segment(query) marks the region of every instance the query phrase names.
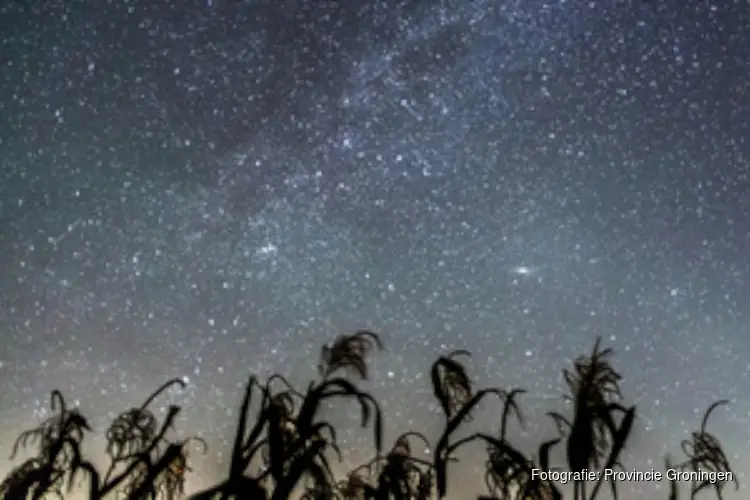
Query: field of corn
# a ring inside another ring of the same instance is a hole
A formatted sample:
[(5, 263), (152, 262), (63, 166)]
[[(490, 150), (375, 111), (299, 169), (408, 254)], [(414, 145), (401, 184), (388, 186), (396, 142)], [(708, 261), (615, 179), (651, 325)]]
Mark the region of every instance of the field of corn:
[[(551, 500), (564, 498), (557, 480), (537, 472), (554, 470), (570, 477), (572, 500), (618, 499), (618, 482), (599, 472), (622, 468), (621, 456), (629, 440), (636, 418), (636, 407), (624, 404), (620, 388), (620, 374), (612, 367), (612, 351), (596, 342), (591, 352), (576, 359), (571, 367), (563, 371), (569, 405), (566, 413), (548, 413), (559, 431), (530, 455), (516, 447), (508, 427), (512, 422), (523, 424), (525, 419), (518, 402), (525, 391), (474, 387), (464, 361), (470, 353), (460, 350), (437, 357), (430, 370), (431, 388), (445, 419), (442, 433), (434, 444), (418, 432), (405, 432), (392, 443), (382, 442), (385, 418), (375, 397), (360, 388), (360, 382), (368, 378), (368, 358), (382, 346), (379, 335), (369, 331), (361, 331), (341, 336), (321, 350), (318, 378), (302, 390), (294, 387), (279, 373), (263, 381), (253, 376), (248, 379), (240, 405), (229, 469), (221, 482), (189, 497), (196, 500), (231, 499), (284, 500), (292, 498), (311, 500), (413, 500), (444, 499), (450, 494), (449, 471), (467, 444), (481, 442), (485, 451), (484, 493), (479, 500)], [(177, 440), (169, 436), (181, 407), (171, 405), (161, 421), (148, 407), (169, 387), (185, 385), (180, 378), (166, 382), (139, 406), (117, 415), (105, 434), (108, 466), (99, 470), (83, 453), (81, 443), (91, 430), (85, 416), (67, 405), (61, 391), (52, 391), (51, 402), (54, 415), (39, 426), (21, 433), (12, 451), (14, 456), (21, 448), (32, 449), (33, 456), (16, 467), (0, 485), (0, 500), (63, 498), (74, 488), (83, 489), (87, 499), (121, 498), (129, 500), (176, 499), (184, 497), (185, 480), (190, 471), (186, 447), (191, 442), (205, 445), (199, 437)], [(721, 500), (725, 487), (739, 487), (719, 441), (706, 428), (711, 412), (727, 401), (717, 401), (707, 409), (700, 427), (682, 442), (683, 457), (674, 462), (665, 457), (666, 468), (683, 474), (679, 481), (667, 479), (669, 500), (715, 497)], [(321, 417), (321, 408), (337, 400), (349, 400), (360, 408), (362, 426), (373, 434), (373, 459), (341, 477), (336, 477), (331, 464), (340, 454), (334, 426)], [(480, 403), (493, 399), (500, 402), (500, 431), (492, 433), (473, 428), (472, 414)], [(433, 452), (429, 460), (412, 456), (411, 445), (419, 440)], [(565, 464), (551, 464), (551, 451), (559, 446), (564, 450)]]

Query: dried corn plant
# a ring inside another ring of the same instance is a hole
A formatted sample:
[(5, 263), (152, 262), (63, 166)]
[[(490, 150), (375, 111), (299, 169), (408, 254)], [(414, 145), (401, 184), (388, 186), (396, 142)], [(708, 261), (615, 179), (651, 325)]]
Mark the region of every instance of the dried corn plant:
[(22, 432), (14, 444), (11, 459), (15, 457), (21, 448), (35, 447), (36, 451), (34, 455), (12, 471), (0, 485), (0, 499), (22, 499), (31, 498), (35, 500), (52, 494), (62, 497), (66, 480), (69, 486), (72, 484), (76, 470), (82, 466), (81, 447), (85, 436), (91, 429), (86, 419), (77, 408), (68, 408), (61, 391), (56, 390), (51, 393), (51, 408), (56, 414), (46, 420), (38, 427)]
[[(597, 338), (591, 353), (587, 356), (582, 356), (575, 360), (573, 370), (564, 369), (563, 373), (569, 392), (565, 398), (573, 405), (573, 418), (570, 420), (558, 412), (549, 413), (556, 423), (561, 434), (566, 440), (566, 453), (569, 471), (577, 473), (581, 473), (587, 470), (610, 469), (620, 465), (620, 456), (631, 433), (635, 417), (635, 407), (626, 407), (622, 405), (622, 395), (619, 384), (622, 376), (611, 366), (612, 348), (600, 349), (601, 338)], [(574, 500), (585, 500), (587, 496), (587, 481), (579, 480), (574, 483)], [(598, 480), (594, 486), (590, 499), (597, 495), (602, 483)], [(617, 496), (617, 483), (611, 480), (610, 485), (613, 496)]]
[[(713, 489), (718, 500), (722, 500), (724, 488), (731, 482), (735, 483), (735, 488), (739, 489), (739, 483), (720, 442), (714, 435), (708, 432), (707, 427), (709, 419), (714, 410), (729, 403), (727, 400), (719, 400), (710, 405), (703, 416), (700, 428), (691, 434), (691, 438), (682, 442), (682, 449), (687, 458), (679, 467), (680, 470), (695, 473), (692, 477), (698, 477), (699, 472), (716, 474), (716, 480), (705, 479), (701, 480), (692, 479), (690, 486), (690, 500), (694, 499), (702, 492)], [(676, 498), (677, 493), (675, 488), (673, 492)], [(725, 478), (732, 477), (731, 481)]]

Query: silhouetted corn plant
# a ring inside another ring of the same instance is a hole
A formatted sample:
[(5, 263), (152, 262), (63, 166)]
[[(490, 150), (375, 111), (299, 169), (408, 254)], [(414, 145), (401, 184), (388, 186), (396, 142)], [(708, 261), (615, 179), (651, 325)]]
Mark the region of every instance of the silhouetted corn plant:
[[(140, 407), (133, 408), (121, 414), (114, 420), (107, 433), (107, 452), (112, 460), (102, 480), (96, 471), (89, 471), (90, 491), (91, 498), (101, 499), (115, 492), (122, 492), (129, 500), (154, 499), (159, 491), (168, 497), (182, 492), (184, 482), (184, 472), (187, 468), (186, 444), (196, 438), (174, 443), (166, 438), (166, 434), (172, 427), (177, 416), (181, 410), (180, 406), (170, 405), (161, 426), (147, 407), (159, 395), (172, 386), (186, 387), (181, 379), (174, 379), (165, 383), (150, 395)], [(205, 442), (198, 440), (205, 447)]]
[(368, 371), (367, 358), (374, 349), (382, 350), (382, 344), (380, 338), (376, 333), (366, 330), (360, 330), (350, 335), (339, 335), (331, 346), (325, 345), (321, 348), (321, 353), (318, 368), (320, 375), (325, 378), (340, 370), (350, 371), (357, 377), (364, 380), (369, 378)]
[[(176, 378), (166, 382), (146, 398), (140, 406), (132, 408), (118, 415), (108, 429), (106, 434), (107, 444), (106, 451), (111, 461), (102, 480), (102, 495), (119, 488), (127, 494), (138, 491), (151, 474), (152, 464), (169, 444), (165, 439), (157, 439), (160, 430), (158, 418), (147, 408), (157, 397), (173, 386), (184, 389), (185, 382)], [(175, 488), (179, 490), (184, 479), (170, 473), (169, 467), (165, 467), (158, 478), (160, 484), (156, 486), (171, 491)]]
[[(582, 356), (575, 360), (573, 370), (563, 370), (564, 378), (570, 392), (565, 398), (573, 403), (574, 413), (572, 422), (557, 412), (553, 412), (549, 414), (555, 421), (562, 436), (567, 438), (566, 448), (568, 465), (571, 472), (582, 473), (586, 470), (612, 468), (620, 465), (619, 458), (632, 429), (635, 416), (635, 407), (627, 408), (620, 404), (622, 397), (619, 385), (621, 375), (612, 368), (609, 359), (614, 352), (609, 348), (600, 350), (601, 338), (597, 338), (590, 356)], [(586, 496), (586, 481), (580, 480), (574, 482), (574, 500), (584, 500)], [(594, 487), (590, 500), (595, 498), (601, 485), (602, 474)], [(613, 497), (617, 499), (617, 484), (613, 479), (610, 484)]]
[(508, 393), (505, 399), (500, 425), (499, 436), (496, 441), (499, 445), (492, 442), (487, 443), (488, 458), (485, 464), (485, 484), (491, 492), (500, 494), (502, 498), (512, 498), (511, 491), (518, 490), (526, 480), (526, 471), (529, 461), (508, 442), (507, 432), (509, 417), (514, 416), (523, 428), (525, 422), (523, 415), (516, 401), (516, 397), (524, 393), (524, 390), (517, 389)]
[[(109, 468), (104, 481), (93, 465), (82, 457), (80, 448), (85, 431), (90, 430), (85, 418), (75, 409), (67, 409), (60, 391), (52, 392), (52, 407), (55, 411), (59, 405), (59, 414), (50, 418), (39, 428), (25, 432), (20, 436), (14, 448), (14, 456), (17, 448), (37, 441), (40, 447), (38, 455), (11, 474), (0, 489), (0, 498), (9, 500), (28, 499), (40, 499), (46, 494), (62, 494), (62, 482), (67, 475), (69, 491), (73, 490), (79, 471), (88, 476), (88, 496), (90, 500), (99, 500), (118, 492), (133, 500), (147, 500), (155, 497), (159, 494), (168, 499), (179, 495), (184, 484), (184, 472), (187, 468), (185, 442), (171, 443), (166, 438), (166, 434), (180, 410), (178, 406), (171, 406), (161, 427), (157, 427), (156, 420), (145, 410), (146, 406), (156, 395), (177, 382), (171, 381), (155, 392), (139, 410), (140, 416), (136, 417), (134, 411), (127, 412), (116, 419), (108, 434), (108, 452), (113, 461), (113, 466)], [(134, 417), (127, 420), (126, 415)]]
[[(286, 500), (298, 487), (316, 498), (334, 495), (335, 483), (327, 455), (331, 450), (340, 457), (334, 428), (327, 422), (319, 419), (320, 409), (327, 403), (341, 398), (354, 400), (360, 406), (362, 427), (367, 427), (372, 419), (376, 449), (379, 454), (382, 447), (382, 415), (378, 404), (371, 395), (358, 389), (354, 383), (342, 376), (336, 377), (337, 372), (347, 372), (362, 379), (367, 377), (367, 357), (373, 348), (382, 346), (379, 338), (374, 332), (358, 331), (351, 335), (340, 335), (332, 345), (323, 347), (318, 367), (322, 379), (311, 382), (304, 393), (297, 392), (281, 375), (273, 375), (265, 385), (261, 387), (253, 376), (247, 384), (241, 408), (228, 479), (219, 485), (193, 496), (197, 500), (209, 499), (219, 495), (223, 499), (245, 497), (247, 491), (252, 491), (255, 498), (269, 498), (273, 500)], [(247, 432), (251, 400), (257, 388), (262, 395), (260, 409), (251, 430)], [(255, 474), (248, 473), (248, 467), (260, 456), (261, 470)], [(273, 381), (282, 381), (284, 391), (274, 393), (271, 386)]]
[[(273, 381), (278, 378), (284, 380), (282, 376), (273, 375), (265, 385), (261, 385), (255, 376), (250, 376), (245, 388), (238, 418), (238, 425), (234, 440), (227, 479), (217, 485), (191, 496), (193, 500), (207, 500), (219, 497), (223, 500), (247, 497), (262, 499), (268, 499), (268, 493), (257, 475), (248, 470), (265, 443), (264, 438), (264, 432), (268, 422), (268, 414), (272, 399), (270, 388)], [(252, 426), (248, 429), (250, 421), (250, 409), (256, 390), (260, 392), (262, 399), (258, 414)]]
[(494, 443), (490, 442), (488, 447), (489, 457), (486, 463), (485, 478), (485, 483), (490, 492), (505, 500), (559, 500), (563, 497), (560, 492), (552, 482), (533, 474), (534, 469), (545, 471), (552, 470), (550, 463), (550, 453), (553, 447), (559, 443), (561, 439), (554, 439), (541, 444), (538, 452), (539, 460), (538, 464), (524, 456), (522, 452), (512, 446), (505, 440), (499, 440)]
[(377, 500), (380, 498), (377, 486), (377, 478), (378, 472), (374, 469), (378, 456), (375, 459), (348, 472), (345, 479), (339, 480), (336, 484), (335, 492), (333, 498), (336, 500)]
[(0, 498), (12, 500), (28, 498), (38, 500), (49, 494), (55, 494), (62, 497), (63, 487), (66, 476), (70, 488), (76, 470), (83, 462), (81, 455), (81, 446), (86, 432), (91, 430), (87, 421), (77, 408), (68, 409), (65, 400), (60, 391), (56, 390), (51, 393), (51, 409), (60, 413), (49, 418), (37, 428), (23, 432), (14, 443), (11, 458), (15, 457), (20, 448), (37, 445), (37, 454), (12, 471), (0, 485)]
[[(371, 498), (379, 500), (427, 500), (433, 497), (434, 481), (433, 464), (429, 461), (413, 456), (410, 438), (419, 439), (428, 450), (430, 445), (426, 437), (418, 432), (407, 432), (398, 437), (390, 451), (384, 456), (377, 456), (366, 465), (358, 469), (361, 474), (353, 474), (349, 476), (350, 483), (346, 485), (347, 491), (356, 490), (366, 498)], [(363, 470), (367, 471), (367, 479), (362, 475)]]
[[(326, 491), (335, 489), (325, 452), (331, 447), (338, 454), (333, 428), (329, 423), (318, 419), (319, 411), (324, 404), (337, 399), (353, 399), (360, 407), (362, 427), (368, 427), (372, 418), (375, 445), (378, 455), (382, 449), (382, 415), (379, 405), (370, 394), (357, 388), (355, 384), (346, 378), (333, 376), (339, 371), (346, 372), (365, 380), (368, 376), (367, 363), (367, 356), (373, 349), (382, 345), (377, 334), (362, 330), (350, 335), (340, 335), (330, 347), (326, 346), (322, 349), (319, 367), (322, 380), (310, 382), (297, 413), (289, 419), (294, 427), (294, 436), (291, 446), (292, 452), (281, 460), (290, 460), (288, 472), (276, 479), (272, 500), (286, 500), (291, 494), (304, 476), (312, 478), (318, 488), (327, 481)], [(272, 437), (269, 433), (269, 448), (273, 450)], [(273, 471), (276, 466), (271, 462), (269, 470)]]
[(131, 500), (155, 500), (159, 498), (166, 500), (175, 500), (184, 496), (185, 473), (189, 469), (187, 463), (187, 445), (190, 441), (197, 440), (203, 447), (203, 451), (206, 452), (206, 444), (202, 439), (192, 438), (181, 442), (170, 443), (153, 464), (145, 460), (139, 468), (139, 480), (130, 483), (125, 491), (126, 497)]
[(431, 374), (431, 380), (434, 394), (447, 420), (449, 420), (469, 402), (472, 396), (473, 390), (471, 381), (463, 364), (456, 359), (460, 357), (470, 357), (470, 353), (465, 350), (456, 350), (438, 358), (432, 365)]
[(433, 459), (433, 468), (435, 476), (435, 486), (438, 498), (443, 499), (447, 493), (448, 463), (454, 459), (453, 453), (461, 446), (477, 439), (485, 440), (486, 434), (476, 434), (471, 437), (461, 440), (455, 443), (451, 443), (452, 437), (462, 424), (471, 419), (471, 413), (484, 398), (489, 395), (498, 396), (504, 403), (502, 430), (504, 434), (508, 415), (518, 409), (514, 401), (515, 395), (523, 391), (516, 390), (509, 392), (493, 388), (487, 388), (474, 392), (471, 380), (463, 364), (456, 359), (460, 356), (469, 357), (470, 353), (464, 350), (458, 350), (438, 358), (433, 364), (431, 370), (431, 380), (433, 388), (433, 392), (443, 411), (446, 421), (443, 431), (436, 444)]
[(526, 391), (519, 389), (507, 392), (501, 391), (503, 406), (498, 437), (483, 433), (475, 433), (449, 446), (453, 450), (478, 439), (487, 445), (488, 458), (485, 464), (485, 485), (494, 496), (489, 498), (499, 498), (505, 500), (556, 500), (561, 498), (559, 490), (550, 482), (534, 476), (533, 469), (550, 470), (549, 459), (550, 451), (561, 439), (556, 439), (542, 443), (539, 449), (539, 467), (509, 442), (508, 435), (509, 417), (514, 416), (522, 428), (525, 421), (515, 398)]
[[(739, 486), (739, 482), (733, 472), (719, 440), (707, 431), (708, 420), (713, 411), (720, 406), (728, 404), (728, 400), (720, 400), (713, 403), (704, 414), (699, 431), (692, 432), (691, 439), (682, 441), (682, 449), (687, 457), (686, 461), (680, 465), (680, 470), (694, 472), (725, 473), (730, 473), (737, 490)], [(708, 480), (699, 481), (691, 480), (690, 499), (692, 500), (702, 491), (713, 488), (718, 500), (723, 500), (723, 491), (728, 482), (717, 477), (716, 481), (712, 482)], [(672, 492), (676, 496), (676, 490)]]

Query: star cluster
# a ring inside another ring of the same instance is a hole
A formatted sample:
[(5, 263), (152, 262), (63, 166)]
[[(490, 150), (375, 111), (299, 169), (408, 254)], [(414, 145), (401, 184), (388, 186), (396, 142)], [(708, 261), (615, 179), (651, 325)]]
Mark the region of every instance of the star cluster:
[[(248, 374), (281, 371), (300, 382), (313, 374), (319, 346), (338, 333), (366, 327), (383, 333), (386, 349), (374, 362), (374, 387), (393, 428), (439, 428), (425, 372), (439, 351), (469, 348), (477, 383), (525, 387), (530, 436), (544, 429), (543, 410), (560, 408), (561, 370), (600, 336), (616, 350), (629, 401), (637, 403), (641, 417), (629, 464), (639, 469), (659, 468), (666, 452), (674, 453), (714, 398), (733, 400), (712, 422), (742, 480), (750, 410), (745, 384), (750, 348), (746, 299), (750, 294), (750, 208), (747, 143), (750, 102), (750, 8), (745, 1), (708, 2), (480, 0), (337, 2), (248, 0), (76, 2), (6, 2), (0, 9), (0, 248), (4, 259), (0, 282), (1, 445), (6, 449), (30, 418), (44, 416), (53, 387), (79, 402), (100, 430), (113, 413), (137, 402), (167, 378), (185, 376), (190, 387), (170, 397), (186, 406), (182, 429), (198, 431), (212, 445), (198, 472), (200, 485), (221, 473), (241, 386)], [(367, 436), (344, 435), (350, 443)]]

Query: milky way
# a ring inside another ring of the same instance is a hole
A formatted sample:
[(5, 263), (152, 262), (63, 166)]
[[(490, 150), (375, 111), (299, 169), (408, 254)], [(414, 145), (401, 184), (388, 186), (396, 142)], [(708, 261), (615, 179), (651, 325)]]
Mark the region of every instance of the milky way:
[[(192, 484), (202, 486), (222, 472), (239, 392), (249, 373), (287, 372), (299, 382), (313, 374), (319, 346), (336, 334), (364, 327), (382, 332), (387, 349), (374, 361), (375, 388), (393, 427), (439, 429), (425, 371), (437, 353), (459, 347), (473, 351), (472, 369), (479, 383), (526, 387), (530, 427), (521, 444), (538, 431), (551, 432), (542, 410), (562, 407), (560, 370), (600, 335), (616, 350), (628, 398), (643, 415), (626, 465), (640, 469), (662, 466), (664, 453), (674, 453), (713, 399), (729, 398), (730, 408), (716, 413), (712, 424), (742, 480), (750, 414), (746, 380), (750, 347), (746, 301), (750, 294), (748, 166), (750, 8), (746, 2), (680, 2), (404, 1), (356, 2), (270, 1), (78, 2), (8, 2), (0, 8), (0, 248), (5, 262), (0, 277), (1, 376), (0, 445), (8, 451), (16, 432), (46, 411), (49, 391), (57, 387), (80, 404), (100, 431), (114, 412), (133, 405), (168, 377), (185, 376), (190, 387), (169, 397), (186, 405), (181, 430), (198, 430), (212, 446)], [(367, 436), (345, 435), (350, 444)]]

